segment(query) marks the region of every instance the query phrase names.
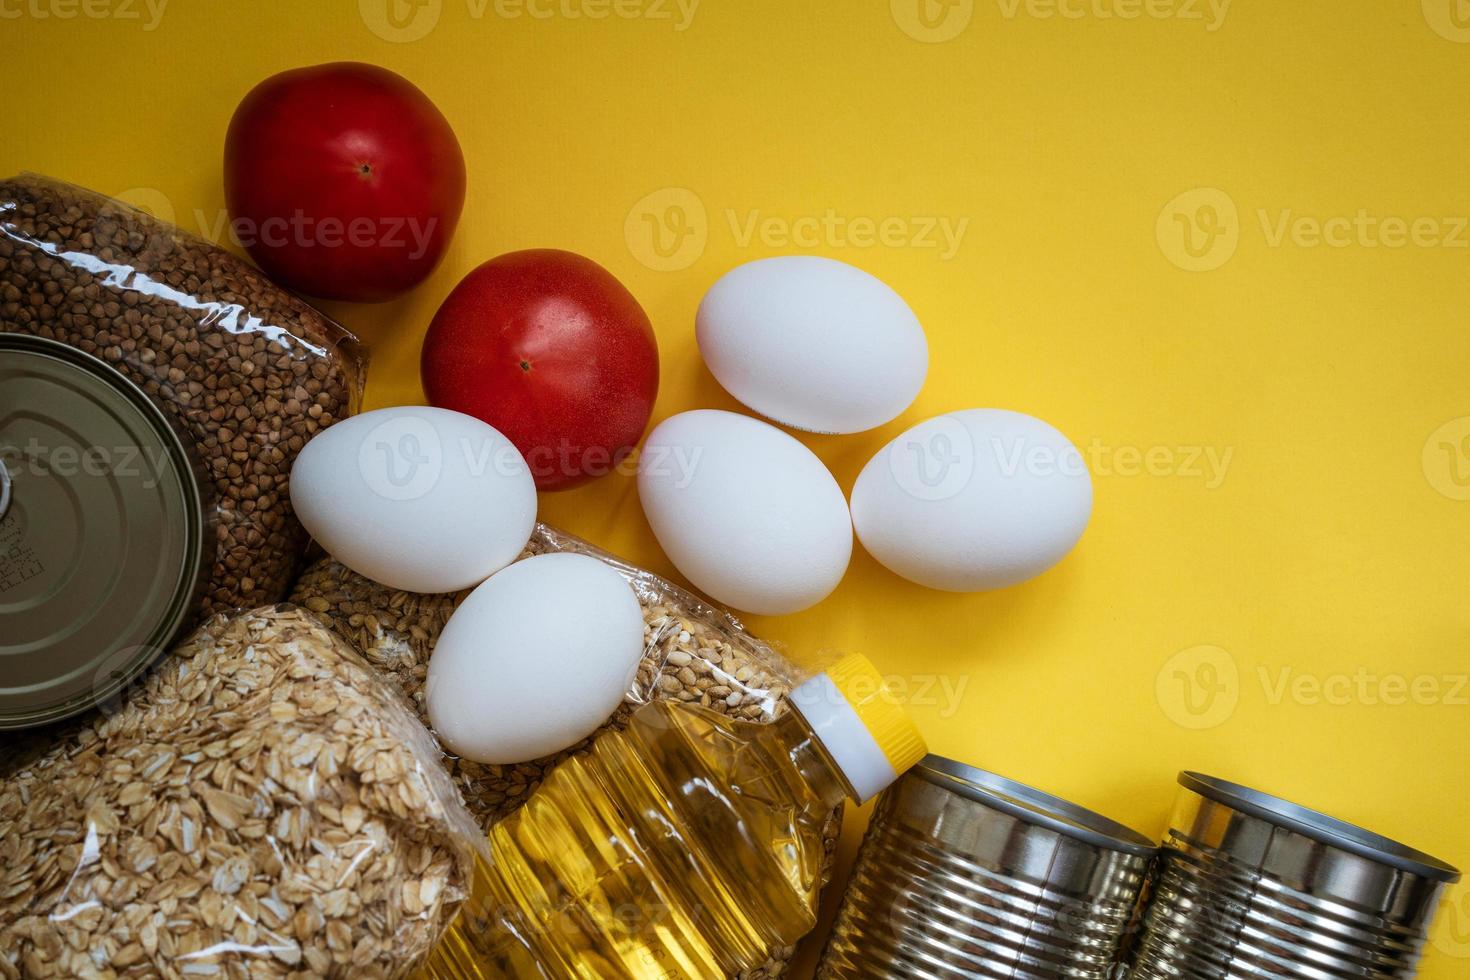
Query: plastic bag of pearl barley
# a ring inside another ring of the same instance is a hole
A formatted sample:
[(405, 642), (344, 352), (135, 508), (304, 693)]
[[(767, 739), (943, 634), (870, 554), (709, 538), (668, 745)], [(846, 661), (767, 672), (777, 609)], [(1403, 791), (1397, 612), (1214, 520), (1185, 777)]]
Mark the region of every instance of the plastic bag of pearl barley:
[[(523, 804), (544, 776), (566, 757), (580, 752), (605, 729), (623, 726), (632, 710), (653, 699), (680, 700), (750, 721), (768, 720), (785, 710), (786, 695), (799, 678), (795, 669), (769, 644), (750, 634), (735, 617), (660, 577), (628, 563), (568, 533), (540, 523), (521, 557), (558, 552), (586, 554), (608, 563), (625, 577), (639, 599), (645, 622), (644, 652), (633, 682), (616, 712), (588, 739), (555, 756), (510, 766), (480, 764), (445, 754), (444, 763), (470, 810), (486, 829)], [(367, 579), (329, 558), (310, 566), (300, 579), (290, 600), (312, 611), (349, 640), (408, 698), (425, 724), (429, 724), (424, 685), (433, 648), (449, 616), (468, 592), (428, 595), (397, 591)], [(772, 949), (767, 964), (744, 975), (750, 979), (783, 975), (794, 950), (788, 947)], [(824, 833), (829, 865), (841, 823), (841, 809), (834, 812)], [(548, 683), (555, 683), (556, 664), (544, 665)], [(527, 650), (526, 656), (545, 660), (543, 651)]]

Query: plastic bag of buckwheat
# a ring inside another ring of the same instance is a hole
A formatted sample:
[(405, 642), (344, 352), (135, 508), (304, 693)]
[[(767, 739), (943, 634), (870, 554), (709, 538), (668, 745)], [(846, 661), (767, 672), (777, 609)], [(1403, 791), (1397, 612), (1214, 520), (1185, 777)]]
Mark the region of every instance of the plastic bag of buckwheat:
[(257, 606), (282, 600), (297, 572), (306, 537), (291, 508), (286, 482), (296, 455), (311, 437), (356, 410), (366, 367), (366, 354), (348, 332), (228, 251), (117, 201), (47, 177), (25, 175), (0, 182), (0, 331), (27, 333), (67, 343), (107, 362), (157, 400), (186, 431), (212, 485), (218, 510), (216, 560), (202, 601), (205, 614)]

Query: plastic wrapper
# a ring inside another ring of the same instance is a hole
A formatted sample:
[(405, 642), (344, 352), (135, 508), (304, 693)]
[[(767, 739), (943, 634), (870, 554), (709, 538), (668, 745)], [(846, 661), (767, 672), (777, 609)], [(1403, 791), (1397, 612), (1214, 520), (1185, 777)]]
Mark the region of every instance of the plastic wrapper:
[(292, 514), (286, 481), (297, 453), (314, 435), (355, 410), (365, 370), (364, 353), (350, 334), (233, 254), (119, 202), (59, 181), (28, 175), (0, 182), (0, 330), (33, 334), (71, 344), (113, 365), (167, 408), (186, 431), (216, 493), (218, 549), (202, 605), (206, 613), (256, 606), (281, 600), (297, 572), (306, 536)]
[[(728, 715), (754, 721), (768, 720), (785, 710), (785, 698), (799, 674), (777, 650), (750, 634), (735, 617), (656, 575), (629, 564), (568, 533), (540, 523), (522, 557), (552, 552), (576, 552), (602, 559), (623, 574), (637, 595), (645, 618), (645, 648), (635, 679), (622, 704), (602, 729), (624, 726), (631, 710), (655, 697), (699, 704)], [(425, 725), (429, 724), (424, 689), (429, 659), (441, 630), (465, 593), (425, 595), (394, 590), (359, 575), (327, 558), (309, 567), (298, 582), (291, 600), (312, 611), (354, 643), (364, 656), (410, 699)], [(513, 766), (485, 765), (445, 754), (444, 762), (472, 814), (487, 828), (521, 805), (549, 771), (568, 756), (585, 750), (588, 739), (555, 756)], [(746, 977), (780, 976), (795, 950), (788, 947), (771, 950), (769, 962)], [(840, 827), (841, 810), (835, 811), (824, 833), (829, 870)], [(544, 661), (548, 685), (556, 683), (557, 667), (545, 651), (527, 650), (524, 655)]]
[(0, 770), (0, 976), (30, 978), (219, 977), (223, 978), (394, 977), (406, 975), (439, 935), (463, 900), (481, 834), (440, 766), (438, 746), (404, 701), (346, 642), (300, 608), (280, 605), (211, 621), (178, 648), (120, 705), (63, 731), (8, 737)]

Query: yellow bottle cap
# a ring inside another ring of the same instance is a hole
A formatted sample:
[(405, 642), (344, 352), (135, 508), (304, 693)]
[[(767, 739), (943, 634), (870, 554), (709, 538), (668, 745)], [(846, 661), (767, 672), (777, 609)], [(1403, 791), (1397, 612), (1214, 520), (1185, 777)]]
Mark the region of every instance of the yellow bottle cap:
[(790, 700), (841, 771), (856, 799), (861, 802), (876, 795), (927, 754), (923, 740), (899, 699), (876, 668), (866, 658), (856, 654), (844, 656), (791, 692)]
[(884, 677), (867, 657), (855, 653), (845, 655), (824, 671), (857, 715), (897, 774), (901, 774), (921, 760), (927, 753), (925, 742), (913, 720)]

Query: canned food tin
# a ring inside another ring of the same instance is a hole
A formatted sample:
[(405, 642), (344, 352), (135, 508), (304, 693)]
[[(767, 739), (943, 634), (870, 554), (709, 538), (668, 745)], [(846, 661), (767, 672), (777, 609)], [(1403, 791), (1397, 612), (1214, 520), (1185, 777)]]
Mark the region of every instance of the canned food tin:
[(159, 406), (115, 369), (75, 348), (37, 337), (0, 333), (0, 606), (0, 730), (36, 726), (74, 715), (114, 698), (161, 654), (192, 617), (216, 546), (207, 488), (187, 448)]
[(1111, 976), (1156, 848), (1146, 837), (1092, 812), (1003, 777), (931, 755), (881, 796), (817, 975), (824, 980), (859, 978), (1103, 978)]
[(1449, 864), (1396, 842), (1287, 801), (1216, 778), (1185, 771), (1158, 866), (1131, 977), (1141, 980), (1283, 977), (1335, 980), (1339, 978), (1412, 978), (1442, 889), (1460, 876)]

